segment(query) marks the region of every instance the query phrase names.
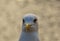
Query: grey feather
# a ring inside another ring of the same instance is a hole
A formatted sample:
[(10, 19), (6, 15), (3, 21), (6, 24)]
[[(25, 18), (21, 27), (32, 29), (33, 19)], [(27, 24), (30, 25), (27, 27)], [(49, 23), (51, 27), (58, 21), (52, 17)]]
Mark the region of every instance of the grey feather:
[[(24, 25), (22, 22), (22, 30), (19, 41), (39, 41), (38, 32), (38, 23), (34, 23), (33, 20), (38, 18), (33, 14), (28, 14), (23, 17), (23, 18), (25, 21)], [(32, 26), (31, 30), (33, 31), (30, 31), (26, 32), (25, 24), (28, 23), (32, 25), (31, 28)]]

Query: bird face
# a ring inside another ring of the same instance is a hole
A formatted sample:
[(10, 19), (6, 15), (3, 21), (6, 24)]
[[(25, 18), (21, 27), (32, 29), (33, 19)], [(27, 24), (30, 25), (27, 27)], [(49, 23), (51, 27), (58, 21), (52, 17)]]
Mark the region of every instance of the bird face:
[(28, 15), (24, 17), (23, 20), (23, 28), (22, 29), (27, 32), (28, 32), (31, 31), (29, 32), (36, 31), (37, 31), (38, 27), (36, 26), (38, 26), (37, 21), (37, 17), (33, 15)]

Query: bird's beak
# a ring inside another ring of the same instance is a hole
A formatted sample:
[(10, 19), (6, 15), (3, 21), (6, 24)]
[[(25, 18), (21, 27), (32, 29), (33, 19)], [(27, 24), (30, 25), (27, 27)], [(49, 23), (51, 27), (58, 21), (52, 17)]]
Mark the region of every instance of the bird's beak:
[(31, 25), (30, 24), (26, 24), (26, 31), (30, 30)]

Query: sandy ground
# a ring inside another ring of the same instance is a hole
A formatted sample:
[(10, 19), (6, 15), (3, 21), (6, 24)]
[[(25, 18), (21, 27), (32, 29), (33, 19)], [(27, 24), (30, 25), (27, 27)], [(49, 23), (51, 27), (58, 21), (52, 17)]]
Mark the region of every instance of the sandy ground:
[(40, 37), (39, 35), (41, 41), (60, 41), (60, 0), (0, 0), (0, 41), (18, 41), (18, 40), (20, 36), (21, 29), (21, 25), (22, 17), (27, 13), (33, 13), (37, 15), (37, 17), (38, 15), (40, 19), (39, 20), (39, 33)]

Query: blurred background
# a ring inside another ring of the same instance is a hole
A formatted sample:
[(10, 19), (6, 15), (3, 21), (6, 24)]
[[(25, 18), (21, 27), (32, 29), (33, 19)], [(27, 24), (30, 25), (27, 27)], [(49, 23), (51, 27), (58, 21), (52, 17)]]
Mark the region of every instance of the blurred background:
[(38, 17), (39, 15), (39, 22), (38, 20), (39, 26), (39, 36), (41, 41), (60, 41), (60, 0), (0, 0), (0, 41), (18, 41), (20, 36), (21, 31), (21, 27), (22, 23), (20, 22), (22, 22), (22, 18), (25, 14), (29, 13), (33, 13), (37, 15)]

